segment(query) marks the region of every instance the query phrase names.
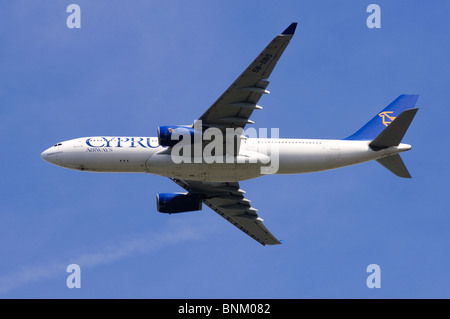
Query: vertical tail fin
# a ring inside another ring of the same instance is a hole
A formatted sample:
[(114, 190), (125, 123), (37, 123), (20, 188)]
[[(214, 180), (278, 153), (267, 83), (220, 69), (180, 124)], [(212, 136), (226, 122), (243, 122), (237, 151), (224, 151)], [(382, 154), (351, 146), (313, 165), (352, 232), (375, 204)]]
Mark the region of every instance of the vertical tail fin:
[(414, 108), (418, 98), (418, 95), (405, 95), (401, 95), (390, 104), (373, 118), (369, 122), (356, 132), (352, 135), (344, 139), (346, 140), (372, 140), (376, 138), (389, 124), (405, 110)]

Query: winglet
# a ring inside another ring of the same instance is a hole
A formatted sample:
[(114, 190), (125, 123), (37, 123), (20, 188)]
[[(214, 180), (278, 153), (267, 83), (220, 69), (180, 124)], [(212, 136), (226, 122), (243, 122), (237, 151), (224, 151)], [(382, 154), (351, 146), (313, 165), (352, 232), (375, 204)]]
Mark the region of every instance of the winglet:
[(283, 35), (293, 35), (295, 32), (297, 24), (296, 22), (292, 23), (280, 34)]

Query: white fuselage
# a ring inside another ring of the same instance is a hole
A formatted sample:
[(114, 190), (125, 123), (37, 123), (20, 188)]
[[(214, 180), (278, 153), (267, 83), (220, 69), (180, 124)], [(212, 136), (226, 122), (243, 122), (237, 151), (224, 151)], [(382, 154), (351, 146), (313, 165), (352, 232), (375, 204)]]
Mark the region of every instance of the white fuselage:
[(314, 172), (338, 168), (377, 159), (399, 153), (411, 149), (410, 145), (402, 144), (396, 147), (391, 147), (378, 151), (373, 151), (369, 146), (369, 141), (336, 140), (316, 139), (296, 139), (250, 138), (242, 140), (238, 157), (207, 158), (195, 153), (191, 160), (174, 160), (168, 148), (158, 145), (158, 137), (101, 137), (80, 138), (59, 143), (45, 151), (41, 154), (42, 158), (51, 163), (66, 168), (97, 172), (140, 172), (187, 180), (208, 181), (225, 181), (234, 182), (246, 180), (269, 174), (297, 174)]

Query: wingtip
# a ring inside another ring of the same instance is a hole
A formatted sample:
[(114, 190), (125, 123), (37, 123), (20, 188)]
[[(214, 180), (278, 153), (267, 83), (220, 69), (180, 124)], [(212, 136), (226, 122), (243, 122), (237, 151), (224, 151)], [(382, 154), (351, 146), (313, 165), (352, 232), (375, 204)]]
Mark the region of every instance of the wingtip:
[(297, 26), (297, 22), (294, 22), (290, 24), (281, 34), (284, 35), (293, 35), (295, 32)]

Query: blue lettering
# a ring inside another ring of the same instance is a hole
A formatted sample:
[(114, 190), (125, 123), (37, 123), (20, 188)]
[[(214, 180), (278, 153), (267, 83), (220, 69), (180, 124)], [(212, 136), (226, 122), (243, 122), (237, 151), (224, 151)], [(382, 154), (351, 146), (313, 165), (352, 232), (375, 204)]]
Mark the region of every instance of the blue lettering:
[(122, 140), (119, 136), (118, 139), (117, 147), (122, 147), (121, 144), (121, 142), (128, 142), (129, 140), (129, 138), (126, 138), (126, 140)]
[(102, 147), (104, 146), (104, 142), (102, 145), (93, 145), (92, 146), (91, 141), (93, 138), (90, 138), (86, 140), (86, 144), (91, 147)]
[[(136, 148), (140, 146), (143, 148), (156, 148), (160, 147), (157, 141), (153, 141), (150, 137), (145, 138), (143, 137), (113, 137), (109, 138), (105, 137), (92, 137), (87, 139), (86, 140), (86, 146), (93, 148), (99, 148), (104, 147), (108, 148), (115, 147), (121, 148), (125, 147)], [(117, 139), (117, 145), (115, 143)]]
[(159, 146), (159, 144), (157, 144), (154, 146), (151, 145), (151, 139), (149, 136), (147, 139), (147, 146), (151, 148), (158, 148)]
[(104, 148), (94, 147), (92, 148), (87, 148), (86, 152), (112, 152), (114, 151), (110, 148)]
[(131, 146), (129, 147), (136, 147), (135, 144), (135, 142), (142, 146), (144, 148), (146, 148), (146, 146), (141, 143), (143, 140), (143, 138), (139, 138), (139, 141), (135, 141), (135, 139), (133, 136), (131, 139)]
[(103, 137), (103, 138), (106, 142), (106, 147), (111, 147), (110, 144), (110, 143), (114, 138), (114, 137), (109, 140), (107, 138)]

